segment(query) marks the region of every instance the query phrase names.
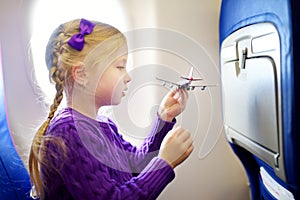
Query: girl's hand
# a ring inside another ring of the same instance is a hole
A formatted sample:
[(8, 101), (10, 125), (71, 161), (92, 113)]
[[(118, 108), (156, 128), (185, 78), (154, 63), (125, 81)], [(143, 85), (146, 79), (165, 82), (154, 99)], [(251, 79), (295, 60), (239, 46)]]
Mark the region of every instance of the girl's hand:
[(183, 161), (187, 159), (192, 152), (194, 147), (193, 146), (193, 141), (191, 137), (190, 132), (180, 127), (177, 127), (169, 132), (167, 136), (164, 139), (161, 146), (158, 157), (164, 159), (173, 169), (177, 166), (181, 164)]
[(184, 89), (175, 89), (177, 90), (173, 90), (166, 95), (162, 101), (160, 105), (160, 107), (158, 111), (158, 115), (159, 115), (161, 119), (171, 122), (174, 118), (180, 114), (185, 108), (188, 97), (188, 92)]

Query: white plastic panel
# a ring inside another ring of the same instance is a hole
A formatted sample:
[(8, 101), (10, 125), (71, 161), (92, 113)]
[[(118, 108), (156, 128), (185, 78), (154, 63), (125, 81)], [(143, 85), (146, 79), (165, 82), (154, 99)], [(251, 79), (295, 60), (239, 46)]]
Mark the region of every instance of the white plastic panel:
[(222, 80), (223, 112), (225, 127), (225, 133), (229, 141), (244, 147), (270, 165), (281, 179), (285, 180), (282, 146), (281, 107), (280, 68), (280, 42), (278, 33), (275, 27), (269, 23), (256, 24), (240, 29), (232, 34), (224, 40), (221, 49), (221, 76)]
[(273, 41), (278, 41), (278, 36), (275, 32), (268, 34), (256, 37), (252, 39), (252, 49), (253, 53), (267, 52), (269, 51), (276, 50), (278, 47), (277, 43)]
[(276, 101), (276, 83), (274, 66), (272, 60), (267, 57), (265, 58), (259, 58), (246, 60), (245, 69), (238, 73), (237, 70), (236, 62), (232, 62), (224, 64), (222, 71), (223, 80), (224, 96), (224, 112), (226, 125), (248, 138), (265, 147), (273, 152), (278, 152), (278, 136)]
[(224, 47), (222, 50), (222, 59), (225, 60), (229, 61), (236, 60), (238, 59), (237, 48), (235, 43), (229, 46)]

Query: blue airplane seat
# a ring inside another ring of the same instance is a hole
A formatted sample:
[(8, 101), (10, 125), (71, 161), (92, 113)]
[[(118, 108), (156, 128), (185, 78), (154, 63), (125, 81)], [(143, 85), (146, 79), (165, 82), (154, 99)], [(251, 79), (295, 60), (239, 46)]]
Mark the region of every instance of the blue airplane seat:
[[(29, 175), (13, 144), (9, 129), (6, 115), (5, 98), (4, 85), (3, 87), (2, 67), (0, 62), (0, 200), (26, 200), (30, 199), (30, 191), (31, 187)], [(1, 56), (0, 59), (1, 62)]]
[(252, 199), (268, 200), (281, 199), (300, 199), (300, 142), (300, 108), (299, 104), (300, 92), (300, 55), (299, 51), (300, 45), (299, 37), (300, 33), (300, 2), (296, 0), (222, 0), (221, 7), (219, 30), (220, 46), (220, 69), (222, 84), (222, 100), (225, 134), (230, 145), (244, 166), (250, 185)]

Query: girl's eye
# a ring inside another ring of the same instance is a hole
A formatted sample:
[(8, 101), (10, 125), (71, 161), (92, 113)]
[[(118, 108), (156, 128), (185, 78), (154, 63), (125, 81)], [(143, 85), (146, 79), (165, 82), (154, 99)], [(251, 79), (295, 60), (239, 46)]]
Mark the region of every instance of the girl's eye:
[(118, 69), (125, 69), (125, 67), (123, 66), (117, 66)]

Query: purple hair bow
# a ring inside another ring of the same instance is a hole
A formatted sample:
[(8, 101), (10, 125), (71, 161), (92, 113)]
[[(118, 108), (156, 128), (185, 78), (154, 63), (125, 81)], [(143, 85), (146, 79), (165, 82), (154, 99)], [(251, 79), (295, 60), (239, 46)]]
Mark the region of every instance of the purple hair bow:
[(81, 19), (80, 24), (80, 29), (79, 33), (73, 35), (68, 42), (69, 45), (73, 48), (79, 51), (81, 51), (83, 49), (84, 45), (84, 36), (89, 34), (93, 31), (95, 24), (90, 21), (83, 19)]

